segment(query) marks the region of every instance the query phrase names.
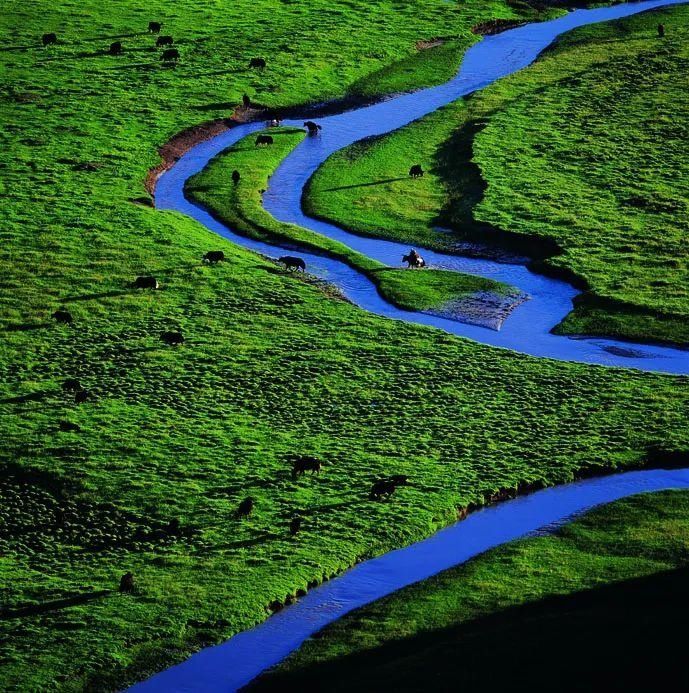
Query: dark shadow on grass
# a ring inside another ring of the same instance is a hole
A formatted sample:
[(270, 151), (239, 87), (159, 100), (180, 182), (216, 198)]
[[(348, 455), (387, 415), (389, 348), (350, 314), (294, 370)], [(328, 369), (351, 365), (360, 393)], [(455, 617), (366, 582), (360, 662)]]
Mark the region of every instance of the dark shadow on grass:
[(218, 103), (205, 104), (203, 105), (191, 106), (191, 109), (194, 110), (203, 112), (207, 111), (235, 109), (238, 104), (230, 102), (216, 102)]
[(82, 604), (99, 599), (103, 598), (114, 593), (112, 590), (100, 590), (95, 592), (83, 593), (76, 593), (66, 597), (41, 604), (34, 604), (0, 611), (0, 620), (4, 620), (41, 614)]
[(79, 301), (95, 300), (105, 298), (117, 297), (136, 293), (135, 288), (130, 290), (115, 290), (107, 292), (96, 293), (80, 295), (70, 296), (65, 297), (59, 300), (64, 303)]
[(267, 532), (253, 538), (221, 544), (205, 549), (200, 549), (195, 553), (200, 554), (205, 554), (250, 547), (259, 545), (272, 540), (280, 538), (276, 533)]
[(327, 188), (323, 189), (323, 192), (333, 191), (357, 188), (364, 187), (368, 187), (387, 184), (388, 183), (400, 181), (405, 180), (412, 180), (405, 176), (403, 177), (391, 178), (374, 181), (363, 183)]
[(31, 323), (11, 324), (6, 326), (2, 328), (2, 331), (9, 332), (16, 332), (31, 331), (35, 330), (44, 329), (51, 327), (52, 323), (46, 322), (41, 323)]
[(29, 402), (42, 401), (51, 394), (50, 391), (45, 390), (18, 396), (11, 397), (0, 400), (0, 404), (16, 404)]

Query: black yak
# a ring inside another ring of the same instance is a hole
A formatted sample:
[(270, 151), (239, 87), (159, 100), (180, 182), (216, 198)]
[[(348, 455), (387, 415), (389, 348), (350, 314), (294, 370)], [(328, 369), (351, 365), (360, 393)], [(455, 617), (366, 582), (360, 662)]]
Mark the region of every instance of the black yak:
[(322, 462), (316, 458), (308, 456), (300, 456), (293, 460), (292, 478), (295, 479), (299, 476), (307, 471), (311, 471), (312, 473), (319, 474), (322, 468)]
[(184, 339), (183, 335), (179, 332), (175, 331), (167, 331), (160, 334), (160, 340), (166, 344), (172, 346), (176, 346), (184, 343)]
[(208, 251), (203, 257), (203, 261), (210, 264), (215, 264), (225, 260), (225, 255), (223, 251)]
[(130, 593), (134, 591), (135, 587), (134, 577), (131, 572), (128, 572), (121, 576), (119, 587), (119, 591), (122, 593)]
[(231, 177), (234, 184), (236, 185), (239, 183), (241, 176), (238, 170), (233, 170)]
[(180, 54), (177, 49), (171, 48), (173, 49), (167, 49), (162, 53), (161, 58), (162, 61), (168, 63), (176, 62), (180, 59)]
[(252, 68), (265, 68), (267, 63), (265, 59), (263, 58), (253, 58), (250, 60), (249, 67)]
[(63, 391), (67, 392), (70, 391), (74, 392), (83, 389), (79, 380), (75, 378), (68, 378), (63, 382), (62, 387)]
[(398, 485), (393, 481), (385, 479), (375, 481), (372, 486), (370, 491), (369, 498), (372, 500), (380, 500), (383, 496), (390, 497), (395, 491)]
[(70, 312), (63, 308), (62, 308), (55, 311), (52, 315), (53, 318), (56, 322), (64, 324), (73, 324), (73, 317)]
[(155, 290), (159, 288), (159, 284), (155, 277), (151, 276), (140, 276), (136, 278), (133, 284), (135, 288), (140, 289), (151, 289)]
[(255, 141), (255, 146), (265, 145), (268, 146), (272, 145), (274, 142), (273, 136), (267, 135), (262, 134), (258, 135)]
[(158, 22), (152, 21), (148, 23), (148, 31), (151, 33), (158, 34), (161, 30), (162, 27), (162, 23)]
[(109, 54), (115, 56), (123, 54), (123, 47), (121, 41), (116, 41), (111, 44), (109, 48)]
[(302, 522), (302, 517), (294, 517), (291, 521), (289, 527), (290, 535), (294, 536), (300, 531)]
[(90, 397), (89, 391), (85, 389), (81, 389), (76, 392), (75, 391), (74, 400), (76, 404), (80, 404), (86, 402)]
[(159, 36), (156, 41), (156, 47), (168, 46), (173, 45), (174, 41), (173, 37), (169, 35), (165, 35), (163, 36)]
[(236, 512), (236, 517), (239, 518), (248, 517), (252, 514), (254, 506), (254, 501), (252, 497), (248, 497), (240, 503)]
[(298, 257), (292, 256), (283, 256), (278, 259), (278, 262), (283, 263), (286, 269), (295, 270), (299, 270), (306, 271), (306, 264), (304, 260)]
[(307, 121), (303, 123), (303, 127), (307, 128), (309, 135), (317, 135), (320, 130), (322, 130), (322, 126), (312, 121)]
[(57, 35), (54, 33), (46, 33), (42, 35), (42, 42), (43, 46), (45, 46), (57, 44)]
[(417, 164), (412, 165), (409, 171), (409, 176), (413, 178), (423, 177), (424, 173), (421, 165)]

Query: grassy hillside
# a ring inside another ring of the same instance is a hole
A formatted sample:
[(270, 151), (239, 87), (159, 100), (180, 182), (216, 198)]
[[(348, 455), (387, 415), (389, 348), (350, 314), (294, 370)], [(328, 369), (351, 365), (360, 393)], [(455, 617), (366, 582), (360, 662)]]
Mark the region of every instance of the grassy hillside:
[[(0, 293), (0, 499), (0, 681), (7, 690), (109, 690), (144, 677), (210, 642), (216, 642), (269, 616), (269, 608), (357, 560), (427, 535), (456, 517), (456, 507), (489, 499), (501, 488), (560, 483), (583, 471), (604, 471), (645, 463), (649, 449), (680, 450), (688, 448), (688, 380), (544, 361), (486, 348), (430, 330), (371, 317), (305, 280), (285, 276), (271, 263), (231, 245), (183, 217), (138, 204), (147, 170), (159, 161), (155, 150), (174, 133), (204, 120), (229, 115), (245, 91), (262, 104), (281, 105), (346, 96), (348, 85), (416, 53), (414, 41), (452, 32), (467, 45), (471, 21), (498, 13), (492, 4), (349, 2), (181, 2), (53, 3), (31, 0), (7, 7), (0, 17), (0, 93), (3, 209)], [(373, 477), (395, 472), (410, 474), (414, 483), (389, 503), (370, 503), (366, 497)], [(177, 68), (162, 68), (146, 25), (160, 19), (182, 54)], [(291, 454), (318, 454), (327, 464), (320, 477), (289, 480)], [(60, 386), (67, 377), (79, 378), (92, 397), (79, 406)], [(130, 282), (146, 272), (159, 278), (160, 291), (136, 291)], [(247, 495), (257, 502), (252, 519), (237, 521), (234, 510)], [(116, 585), (126, 571), (134, 572), (138, 593), (120, 596)], [(160, 332), (180, 329), (187, 341), (176, 349), (159, 342)], [(224, 249), (229, 261), (210, 268), (200, 258), (210, 249)], [(73, 326), (56, 325), (49, 315), (60, 305), (73, 313)], [(303, 534), (290, 539), (287, 524), (298, 511), (305, 515)], [(265, 71), (248, 71), (246, 59), (260, 53), (269, 61)], [(61, 43), (42, 49), (40, 35), (55, 30)], [(423, 82), (422, 71), (402, 72), (407, 87)], [(104, 53), (115, 39), (124, 42), (122, 57)]]
[[(485, 292), (495, 295), (519, 294), (516, 290), (500, 282), (455, 272), (438, 270), (413, 271), (390, 267), (353, 250), (339, 242), (298, 226), (277, 221), (262, 207), (262, 191), (266, 188), (268, 179), (284, 158), (305, 136), (305, 130), (290, 128), (271, 128), (265, 133), (273, 137), (274, 145), (258, 148), (254, 144), (257, 135), (253, 134), (243, 139), (211, 161), (208, 167), (188, 181), (186, 189), (191, 198), (202, 204), (235, 231), (254, 238), (315, 250), (345, 261), (371, 279), (383, 297), (402, 309), (425, 311), (431, 310), (440, 311), (452, 300)], [(236, 185), (232, 179), (232, 173), (235, 169), (242, 176)]]
[[(588, 291), (558, 331), (689, 343), (689, 269), (686, 246), (689, 235), (685, 213), (689, 200), (685, 172), (689, 163), (683, 137), (687, 126), (688, 8), (678, 7), (572, 32), (531, 67), (385, 138), (361, 143), (335, 155), (313, 176), (308, 199), (308, 211), (365, 233), (450, 249), (466, 241), (492, 240), (517, 246), (539, 258), (557, 252), (544, 265), (546, 270), (574, 277)], [(429, 174), (419, 181), (405, 178), (410, 163), (421, 163)], [(668, 26), (665, 39), (656, 36), (659, 21)], [(455, 233), (437, 230), (436, 226), (451, 227)]]
[(687, 688), (689, 677), (683, 664), (682, 645), (689, 607), (685, 584), (689, 575), (689, 493), (677, 491), (636, 496), (594, 511), (551, 535), (527, 539), (495, 549), (460, 567), (448, 571), (356, 611), (322, 631), (276, 669), (258, 681), (250, 690), (323, 690), (323, 681), (328, 681), (328, 690), (456, 690), (464, 686), (479, 686), (484, 690), (552, 690), (554, 680), (562, 690), (643, 690), (648, 688)]

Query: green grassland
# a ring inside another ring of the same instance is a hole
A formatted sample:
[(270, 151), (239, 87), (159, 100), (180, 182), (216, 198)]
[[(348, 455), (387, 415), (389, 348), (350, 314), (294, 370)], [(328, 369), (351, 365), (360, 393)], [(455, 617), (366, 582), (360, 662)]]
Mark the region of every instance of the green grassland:
[(635, 496), (591, 512), (551, 535), (524, 539), (487, 552), (473, 561), (407, 588), (344, 617), (309, 640), (285, 662), (251, 686), (251, 690), (323, 690), (323, 680), (333, 691), (364, 690), (451, 690), (479, 687), (483, 690), (574, 690), (631, 690), (685, 688), (689, 681), (682, 655), (689, 603), (685, 589), (689, 572), (689, 492), (673, 491)]
[[(341, 259), (370, 278), (375, 284), (382, 296), (400, 308), (423, 311), (441, 309), (453, 299), (482, 292), (504, 295), (517, 291), (502, 283), (455, 272), (439, 270), (415, 271), (389, 267), (358, 252), (339, 242), (298, 226), (277, 221), (262, 207), (262, 192), (267, 186), (268, 179), (283, 159), (306, 135), (304, 130), (292, 128), (271, 128), (265, 132), (273, 137), (275, 144), (258, 148), (253, 144), (257, 134), (253, 134), (241, 140), (217, 157), (201, 172), (188, 181), (186, 188), (188, 194), (236, 232), (264, 241), (294, 245)], [(242, 175), (237, 185), (232, 181), (231, 174), (235, 169)]]
[[(501, 489), (560, 483), (579, 475), (644, 465), (650, 452), (688, 449), (689, 380), (541, 360), (479, 346), (436, 331), (368, 316), (311, 280), (287, 276), (272, 263), (218, 238), (187, 218), (129, 201), (143, 196), (146, 170), (159, 162), (155, 149), (183, 128), (231, 113), (245, 91), (258, 103), (275, 106), (347, 96), (348, 86), (414, 54), (414, 41), (452, 32), (468, 46), (470, 21), (514, 12), (491, 3), (379, 2), (236, 0), (209, 5), (192, 2), (49, 3), (32, 0), (6, 7), (0, 18), (2, 223), (0, 229), (0, 420), (2, 479), (0, 486), (0, 681), (6, 690), (107, 690), (121, 687), (268, 617), (269, 607), (364, 558), (421, 538), (456, 518), (456, 508), (485, 501)], [(178, 68), (163, 68), (145, 27), (151, 19), (162, 20), (182, 54)], [(369, 483), (379, 474), (409, 473), (413, 484), (389, 502), (368, 502)], [(321, 477), (289, 479), (289, 455), (316, 454), (327, 462)], [(93, 397), (79, 406), (60, 387), (66, 377), (78, 377)], [(146, 272), (159, 278), (160, 291), (134, 291), (130, 282)], [(257, 502), (253, 517), (239, 522), (233, 514), (239, 502), (249, 494)], [(180, 328), (187, 342), (176, 349), (161, 344), (159, 333)], [(117, 594), (119, 577), (130, 569), (137, 579), (137, 594)], [(62, 304), (75, 316), (73, 326), (57, 326), (48, 316)], [(204, 267), (200, 257), (211, 249), (224, 249), (228, 261)], [(297, 511), (305, 516), (303, 533), (290, 539), (286, 526)], [(248, 57), (263, 53), (270, 62), (262, 73), (246, 70)], [(57, 31), (62, 43), (44, 50), (38, 38), (45, 31)], [(406, 88), (424, 83), (421, 57), (418, 71), (404, 74)], [(121, 38), (125, 55), (107, 56), (108, 44)], [(61, 431), (60, 420), (79, 425), (79, 431)]]
[[(386, 137), (359, 143), (333, 156), (313, 177), (307, 199), (307, 211), (366, 234), (379, 235), (451, 250), (462, 242), (494, 240), (532, 253), (540, 269), (573, 278), (586, 292), (557, 331), (620, 336), (624, 338), (689, 343), (689, 266), (686, 246), (689, 235), (686, 218), (689, 195), (685, 173), (689, 161), (685, 144), (687, 124), (688, 8), (678, 7), (578, 30), (567, 36), (529, 68)], [(429, 173), (421, 180), (404, 177), (411, 163), (421, 163)], [(656, 28), (661, 21), (667, 25), (667, 38), (658, 39)], [(451, 227), (451, 234), (436, 227)]]

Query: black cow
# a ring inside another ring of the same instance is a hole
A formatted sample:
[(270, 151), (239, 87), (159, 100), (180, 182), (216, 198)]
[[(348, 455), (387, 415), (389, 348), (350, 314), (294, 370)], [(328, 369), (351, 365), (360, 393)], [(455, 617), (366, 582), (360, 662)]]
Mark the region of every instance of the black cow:
[(234, 184), (236, 185), (239, 183), (241, 176), (238, 170), (233, 170), (231, 177)]
[(242, 97), (242, 102), (245, 108), (246, 106), (247, 108), (251, 106), (251, 101), (250, 97), (246, 94), (245, 93)]
[(121, 55), (123, 52), (123, 47), (121, 41), (116, 41), (111, 44), (109, 48), (109, 54), (115, 56)]
[(306, 271), (306, 264), (304, 260), (298, 257), (292, 256), (283, 256), (278, 259), (278, 262), (283, 263), (286, 269), (295, 270), (299, 270)]
[(180, 54), (178, 50), (173, 48), (174, 49), (168, 49), (164, 50), (161, 56), (161, 61), (168, 63), (175, 63), (180, 59)]
[(167, 331), (160, 334), (160, 340), (166, 344), (172, 346), (176, 346), (184, 343), (184, 339), (183, 335), (179, 332), (175, 331)]
[(273, 136), (267, 135), (262, 134), (258, 135), (255, 141), (255, 146), (265, 145), (268, 146), (272, 145), (274, 142)]
[(658, 32), (658, 36), (662, 38), (663, 37), (665, 36), (665, 28), (664, 24), (660, 23), (662, 24), (658, 24), (657, 30)]
[(248, 517), (252, 514), (254, 506), (254, 501), (252, 497), (248, 497), (240, 503), (236, 512), (236, 516), (239, 520), (244, 517)]
[(80, 427), (76, 424), (62, 419), (59, 423), (59, 430), (63, 432), (76, 432), (80, 431)]
[(416, 251), (412, 250), (408, 255), (404, 255), (402, 259), (403, 264), (407, 262), (408, 268), (421, 268), (427, 266), (423, 259)]
[(158, 34), (161, 30), (162, 27), (162, 23), (158, 22), (152, 21), (148, 23), (148, 31), (151, 33)]
[(75, 391), (74, 400), (76, 404), (80, 404), (86, 402), (90, 397), (89, 391), (85, 389), (81, 389), (76, 392)]
[(297, 457), (293, 462), (292, 477), (294, 480), (307, 471), (311, 471), (314, 474), (319, 474), (322, 468), (322, 462), (316, 458), (307, 456)]
[(73, 317), (70, 312), (62, 308), (55, 311), (52, 315), (56, 322), (64, 324), (73, 324)]
[(291, 521), (289, 527), (290, 535), (294, 536), (300, 531), (302, 522), (302, 517), (294, 517)]
[(307, 128), (309, 135), (317, 135), (322, 128), (323, 127), (312, 121), (307, 121), (303, 123), (303, 127)]
[(416, 164), (410, 167), (409, 174), (410, 177), (415, 178), (423, 177), (424, 173), (421, 165)]
[(70, 391), (74, 392), (83, 389), (79, 380), (75, 378), (68, 378), (63, 382), (62, 387), (63, 391), (67, 392)]
[(225, 255), (223, 251), (209, 251), (203, 256), (203, 261), (211, 264), (215, 264), (225, 260)]
[(159, 288), (159, 284), (156, 279), (152, 276), (138, 276), (134, 282), (134, 287), (138, 289), (151, 289), (155, 290)]
[(46, 33), (42, 35), (42, 45), (45, 46), (57, 44), (57, 35), (54, 33)]
[(168, 46), (173, 45), (174, 41), (173, 37), (169, 35), (165, 35), (163, 36), (159, 36), (156, 41), (156, 47)]
[(370, 491), (369, 498), (372, 500), (380, 500), (383, 496), (390, 497), (395, 492), (397, 485), (395, 482), (387, 479), (379, 480), (374, 482)]
[(253, 58), (250, 60), (249, 67), (252, 68), (261, 68), (261, 69), (266, 67), (266, 60), (263, 58)]
[(121, 576), (119, 587), (119, 591), (122, 593), (130, 593), (134, 591), (135, 587), (134, 575), (130, 572), (128, 572)]

